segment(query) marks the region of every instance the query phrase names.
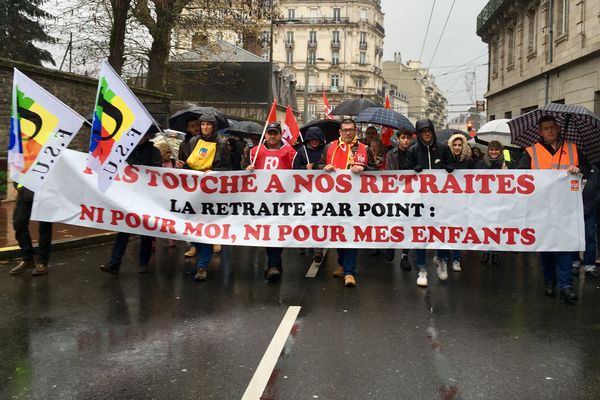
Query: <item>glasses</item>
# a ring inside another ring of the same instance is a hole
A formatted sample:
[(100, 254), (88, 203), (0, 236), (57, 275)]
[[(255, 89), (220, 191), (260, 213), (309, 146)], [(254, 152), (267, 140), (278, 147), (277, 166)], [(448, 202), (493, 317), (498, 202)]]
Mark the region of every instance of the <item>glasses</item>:
[(341, 129), (340, 127), (340, 131), (341, 131), (345, 133), (351, 133), (355, 132), (356, 128), (351, 128)]

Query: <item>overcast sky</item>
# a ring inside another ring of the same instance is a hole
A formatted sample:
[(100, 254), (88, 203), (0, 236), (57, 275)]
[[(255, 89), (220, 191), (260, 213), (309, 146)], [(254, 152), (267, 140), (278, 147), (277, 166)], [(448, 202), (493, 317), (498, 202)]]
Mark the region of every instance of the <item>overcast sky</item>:
[[(487, 56), (487, 47), (476, 34), (476, 18), (489, 0), (381, 0), (381, 6), (384, 16), (385, 37), (383, 61), (393, 60), (394, 52), (400, 52), (404, 64), (409, 60), (419, 60), (424, 40), (426, 39), (421, 59), (424, 66), (429, 67), (438, 85), (448, 100), (449, 105), (470, 103), (473, 99), (469, 96), (465, 83), (466, 73), (475, 72), (475, 83), (473, 87), (476, 91), (478, 100), (482, 100), (487, 86)], [(449, 119), (457, 116), (458, 112), (467, 110), (468, 106), (448, 106)], [(429, 31), (425, 39), (425, 33), (432, 7), (435, 2)], [(441, 37), (445, 21), (448, 17), (453, 1), (455, 2), (445, 30)], [(439, 46), (434, 57), (434, 50), (439, 40)], [(449, 72), (458, 67), (457, 71)]]

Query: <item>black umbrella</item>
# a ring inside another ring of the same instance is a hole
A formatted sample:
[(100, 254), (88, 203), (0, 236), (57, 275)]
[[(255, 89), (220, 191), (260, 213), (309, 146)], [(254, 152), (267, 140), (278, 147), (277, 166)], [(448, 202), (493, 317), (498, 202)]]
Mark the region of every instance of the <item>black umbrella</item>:
[(319, 120), (313, 120), (308, 123), (299, 130), (304, 135), (308, 128), (315, 126), (319, 127), (325, 135), (327, 142), (328, 143), (338, 139), (339, 137), (340, 121), (331, 119), (323, 119)]
[(261, 124), (251, 121), (240, 121), (235, 123), (230, 127), (226, 130), (227, 133), (243, 137), (249, 137), (254, 135), (258, 135), (258, 136), (262, 135), (263, 127)]
[(415, 127), (405, 116), (391, 109), (380, 107), (370, 107), (360, 112), (355, 119), (355, 122), (360, 123), (368, 123), (377, 124), (399, 130), (411, 132), (415, 132)]
[(456, 129), (441, 129), (443, 130), (436, 131), (436, 137), (438, 142), (441, 142), (447, 144), (448, 141), (452, 135), (457, 134), (461, 134), (468, 140), (470, 139), (469, 135), (463, 131)]
[(382, 107), (381, 105), (371, 100), (361, 97), (359, 98), (351, 99), (343, 101), (335, 108), (331, 112), (332, 115), (347, 115), (351, 116), (358, 115), (362, 111), (370, 107)]
[(227, 118), (224, 113), (212, 107), (208, 107), (192, 106), (193, 107), (178, 111), (169, 117), (169, 128), (186, 133), (186, 122), (191, 117), (199, 118), (201, 116), (206, 114), (213, 115), (217, 121), (217, 125), (215, 131), (221, 130), (230, 126)]
[(567, 105), (552, 103), (515, 118), (508, 122), (512, 137), (512, 143), (525, 147), (530, 146), (538, 142), (540, 138), (539, 127), (539, 119), (543, 116), (549, 115), (554, 117), (561, 128), (561, 134), (563, 139), (575, 143), (579, 149), (583, 151), (591, 162), (600, 162), (600, 118), (585, 107), (574, 105)]

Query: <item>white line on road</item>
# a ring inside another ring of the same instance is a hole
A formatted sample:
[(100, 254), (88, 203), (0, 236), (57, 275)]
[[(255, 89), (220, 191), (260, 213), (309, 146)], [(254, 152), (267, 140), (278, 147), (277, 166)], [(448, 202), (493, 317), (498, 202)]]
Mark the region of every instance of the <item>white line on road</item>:
[(259, 400), (262, 395), (287, 339), (301, 308), (300, 306), (290, 306), (283, 318), (262, 359), (259, 364), (241, 400)]
[(321, 261), (321, 262), (316, 263), (318, 262), (313, 261), (307, 272), (305, 276), (307, 278), (314, 278), (318, 272), (321, 265), (325, 259), (326, 254), (328, 249), (323, 249), (323, 257)]

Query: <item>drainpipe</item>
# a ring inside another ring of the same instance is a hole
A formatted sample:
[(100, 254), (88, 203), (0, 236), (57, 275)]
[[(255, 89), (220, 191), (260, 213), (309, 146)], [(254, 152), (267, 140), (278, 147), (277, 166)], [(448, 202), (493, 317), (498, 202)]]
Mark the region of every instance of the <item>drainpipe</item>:
[[(554, 0), (548, 0), (548, 45), (547, 60), (547, 64), (552, 64), (553, 60), (553, 8)], [(550, 76), (547, 72), (544, 77), (545, 79), (545, 104), (548, 104), (550, 102), (549, 93)]]

